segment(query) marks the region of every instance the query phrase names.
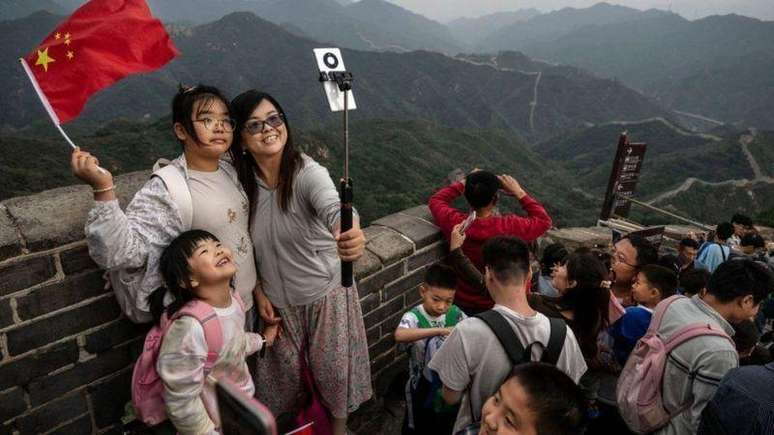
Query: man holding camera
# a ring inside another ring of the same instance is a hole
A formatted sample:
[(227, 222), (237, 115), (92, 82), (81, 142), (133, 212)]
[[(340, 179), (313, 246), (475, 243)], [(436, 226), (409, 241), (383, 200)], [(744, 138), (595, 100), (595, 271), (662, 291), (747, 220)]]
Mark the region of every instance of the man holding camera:
[[(440, 228), (446, 240), (449, 241), (452, 229), (469, 216), (451, 205), (459, 196), (464, 195), (471, 209), (476, 212), (476, 218), (465, 231), (466, 239), (461, 249), (483, 274), (481, 246), (489, 239), (496, 236), (515, 236), (527, 242), (533, 241), (545, 233), (551, 226), (552, 222), (543, 205), (526, 193), (517, 180), (508, 175), (496, 175), (487, 171), (476, 171), (471, 173), (463, 180), (442, 188), (431, 197), (428, 205), (436, 223)], [(466, 314), (471, 315), (490, 309), (494, 304), (489, 294), (480, 292), (468, 283), (458, 279), (455, 302)], [(528, 216), (524, 217), (513, 214), (503, 215), (494, 214), (499, 190), (518, 199)]]

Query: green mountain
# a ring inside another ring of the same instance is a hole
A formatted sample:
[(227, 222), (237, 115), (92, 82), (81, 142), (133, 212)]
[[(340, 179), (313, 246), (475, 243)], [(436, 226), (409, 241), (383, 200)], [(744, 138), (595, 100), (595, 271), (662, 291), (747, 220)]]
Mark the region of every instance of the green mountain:
[[(644, 142), (648, 144), (635, 198), (676, 212), (680, 215), (711, 223), (727, 220), (734, 212), (740, 211), (753, 216), (764, 212), (774, 204), (774, 179), (770, 176), (774, 153), (774, 132), (755, 132), (754, 136), (743, 130), (727, 131), (722, 137), (689, 133), (664, 120), (656, 119), (639, 123), (613, 123), (591, 127), (533, 146), (536, 152), (571, 174), (573, 181), (586, 195), (598, 198), (593, 210), (598, 210), (607, 185), (618, 136), (622, 131), (627, 130), (631, 142)], [(670, 219), (634, 206), (632, 217), (637, 221), (650, 223), (669, 222)], [(745, 147), (762, 173), (757, 174), (746, 155)]]
[(518, 48), (530, 56), (579, 67), (603, 77), (611, 77), (656, 98), (665, 105), (679, 111), (697, 114), (727, 122), (767, 129), (774, 129), (774, 76), (770, 72), (774, 66), (774, 22), (733, 15), (708, 17), (697, 21), (689, 21), (674, 15), (662, 15), (638, 20), (582, 27), (557, 38), (512, 44), (511, 49)]
[[(351, 173), (355, 183), (355, 205), (366, 221), (426, 202), (430, 195), (443, 184), (448, 173), (457, 168), (468, 170), (477, 167), (514, 175), (530, 193), (545, 203), (558, 225), (591, 224), (594, 217), (587, 212), (594, 206), (590, 201), (575, 196), (564, 182), (568, 177), (508, 132), (495, 130), (453, 129), (422, 121), (397, 122), (376, 120), (353, 123), (350, 134), (352, 142)], [(26, 131), (19, 134), (0, 136), (0, 154), (5, 157), (0, 163), (0, 200), (63, 185), (79, 183), (69, 172), (69, 149), (63, 141), (54, 135), (45, 135), (33, 138)], [(169, 117), (150, 124), (115, 121), (96, 131), (82, 130), (72, 135), (77, 144), (98, 156), (102, 165), (115, 174), (150, 168), (158, 157), (173, 158), (179, 153), (179, 146), (172, 136)], [(341, 142), (340, 124), (336, 122), (308, 132), (298, 130), (297, 142), (302, 149), (330, 169), (335, 180), (341, 175), (343, 146)], [(518, 208), (513, 200), (503, 200), (501, 209)], [(30, 149), (36, 152), (17, 152)]]
[(0, 20), (13, 20), (25, 17), (35, 12), (43, 10), (56, 14), (61, 14), (65, 13), (65, 9), (52, 0), (3, 0), (0, 4)]
[(535, 43), (549, 42), (571, 34), (576, 30), (589, 26), (594, 27), (614, 23), (626, 23), (658, 16), (677, 16), (666, 12), (654, 10), (645, 11), (607, 3), (599, 3), (588, 8), (573, 8), (569, 7), (546, 14), (537, 15), (525, 21), (518, 21), (492, 32), (489, 36), (480, 40), (476, 47), (478, 52), (495, 52), (505, 50), (523, 50)]
[(472, 49), (478, 45), (481, 41), (497, 31), (512, 24), (526, 21), (535, 17), (542, 13), (536, 9), (532, 8), (528, 9), (522, 9), (517, 11), (501, 12), (486, 15), (474, 18), (458, 18), (448, 23), (447, 25), (453, 36), (459, 41), (465, 43), (468, 48)]
[[(353, 114), (353, 122), (374, 118), (394, 120), (423, 119), (453, 128), (506, 129), (529, 141), (544, 139), (564, 130), (614, 120), (635, 120), (657, 116), (667, 116), (657, 103), (615, 81), (595, 78), (587, 74), (577, 77), (548, 75), (539, 81), (537, 105), (533, 108), (537, 78), (536, 74), (496, 68), (425, 51), (398, 54), (343, 50), (345, 63), (355, 76), (355, 92), (358, 108)], [(210, 83), (222, 87), (231, 95), (249, 88), (259, 88), (275, 94), (302, 128), (311, 129), (339, 118), (330, 113), (317, 80), (317, 67), (311, 50), (323, 44), (296, 36), (249, 13), (234, 13), (210, 24), (174, 30), (173, 39), (183, 55), (159, 71), (139, 76), (133, 76), (94, 96), (75, 125), (98, 124), (121, 117), (133, 120), (154, 119), (167, 113), (169, 101), (179, 83)], [(18, 128), (45, 117), (42, 107), (15, 59), (34, 47), (59, 18), (40, 12), (22, 20), (0, 22), (0, 71), (6, 79), (0, 83), (0, 107), (7, 115), (4, 119), (7, 128)]]

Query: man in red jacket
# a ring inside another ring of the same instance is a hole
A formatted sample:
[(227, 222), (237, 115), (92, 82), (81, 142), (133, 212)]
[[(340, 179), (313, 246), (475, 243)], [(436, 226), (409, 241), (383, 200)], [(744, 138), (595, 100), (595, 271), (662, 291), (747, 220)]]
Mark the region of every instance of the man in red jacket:
[[(455, 199), (464, 194), (470, 207), (477, 212), (477, 217), (466, 231), (466, 239), (462, 247), (463, 251), (483, 274), (481, 247), (489, 238), (505, 235), (515, 236), (527, 242), (533, 241), (546, 232), (551, 226), (552, 222), (544, 207), (537, 201), (527, 194), (513, 177), (506, 175), (497, 176), (489, 171), (477, 171), (468, 175), (464, 180), (443, 188), (434, 194), (429, 201), (429, 207), (435, 221), (448, 242), (453, 227), (466, 219), (467, 215), (450, 205)], [(489, 294), (482, 293), (458, 278), (455, 303), (470, 315), (490, 309), (494, 304)], [(513, 214), (501, 216), (492, 215), (497, 201), (497, 193), (500, 188), (516, 197), (529, 216), (523, 217)]]

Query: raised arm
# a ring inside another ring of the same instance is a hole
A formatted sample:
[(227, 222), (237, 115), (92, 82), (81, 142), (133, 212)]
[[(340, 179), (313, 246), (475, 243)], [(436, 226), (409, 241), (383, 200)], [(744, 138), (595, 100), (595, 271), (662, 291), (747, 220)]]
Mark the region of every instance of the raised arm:
[(453, 227), (458, 223), (465, 218), (465, 214), (456, 209), (451, 205), (453, 201), (464, 193), (464, 184), (460, 181), (438, 190), (429, 200), (428, 205), (435, 222), (439, 226), (445, 237), (449, 237)]
[(502, 227), (498, 229), (500, 233), (513, 235), (528, 241), (535, 240), (551, 228), (552, 221), (542, 204), (530, 196), (513, 177), (506, 175), (498, 176), (505, 191), (515, 196), (519, 201), (522, 207), (527, 213), (526, 217), (511, 215), (504, 216), (500, 222)]

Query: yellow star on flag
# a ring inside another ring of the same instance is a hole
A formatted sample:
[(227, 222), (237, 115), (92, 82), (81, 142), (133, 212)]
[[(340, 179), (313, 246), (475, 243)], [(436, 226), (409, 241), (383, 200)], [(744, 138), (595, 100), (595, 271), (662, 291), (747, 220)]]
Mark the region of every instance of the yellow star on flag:
[(57, 40), (61, 38), (61, 34), (57, 32), (55, 35), (55, 39), (57, 39)]
[(66, 33), (65, 35), (65, 39), (69, 39), (71, 38), (71, 34), (70, 33)]
[(66, 39), (64, 43), (69, 46), (71, 42), (71, 40), (70, 39)]
[(67, 51), (67, 53), (66, 55), (69, 60), (72, 60), (74, 57), (74, 52), (72, 51)]
[(49, 57), (48, 52), (48, 46), (42, 51), (37, 49), (38, 57), (35, 65), (42, 65), (45, 71), (47, 72), (47, 68), (49, 63), (55, 62), (54, 58)]

